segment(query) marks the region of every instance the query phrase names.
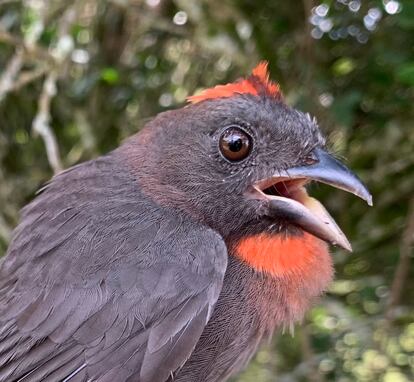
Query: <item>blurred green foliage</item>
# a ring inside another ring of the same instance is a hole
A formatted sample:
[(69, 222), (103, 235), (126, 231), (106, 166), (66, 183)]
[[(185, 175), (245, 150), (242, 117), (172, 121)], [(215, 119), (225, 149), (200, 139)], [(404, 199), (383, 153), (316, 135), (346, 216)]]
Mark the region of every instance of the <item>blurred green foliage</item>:
[[(374, 208), (369, 208), (354, 197), (320, 186), (312, 190), (326, 205), (353, 243), (354, 251), (351, 255), (335, 249), (336, 279), (326, 297), (310, 312), (304, 325), (298, 326), (294, 338), (289, 334), (277, 335), (272, 343), (262, 349), (245, 373), (235, 379), (240, 382), (261, 381), (364, 381), (405, 382), (414, 380), (414, 272), (410, 265), (413, 260), (414, 208), (409, 212), (410, 202), (414, 207), (414, 2), (410, 0), (332, 0), (328, 1), (180, 0), (69, 0), (32, 0), (28, 1), (0, 0), (0, 255), (5, 253), (12, 229), (18, 222), (18, 211), (53, 174), (41, 134), (34, 134), (33, 122), (42, 110), (46, 112), (45, 124), (56, 137), (63, 168), (112, 150), (123, 139), (140, 129), (150, 117), (164, 110), (182, 106), (187, 96), (202, 88), (229, 81), (247, 74), (260, 59), (268, 59), (273, 78), (279, 81), (289, 104), (315, 115), (329, 138), (330, 147), (337, 155), (346, 157), (349, 164), (368, 185), (374, 196)], [(43, 87), (47, 77), (55, 86)]]

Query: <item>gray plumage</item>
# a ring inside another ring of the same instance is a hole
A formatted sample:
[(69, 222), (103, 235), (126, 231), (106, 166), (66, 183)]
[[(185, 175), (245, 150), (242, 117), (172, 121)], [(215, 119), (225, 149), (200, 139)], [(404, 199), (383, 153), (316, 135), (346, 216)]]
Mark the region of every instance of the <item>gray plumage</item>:
[(80, 381), (84, 380), (162, 382), (188, 358), (209, 318), (220, 291), (227, 260), (226, 248), (220, 237), (212, 231), (156, 205), (139, 193), (134, 181), (117, 163), (115, 157), (108, 156), (76, 167), (56, 177), (22, 213), (22, 223), (16, 231), (8, 253), (0, 268), (0, 381), (56, 381), (61, 380)]
[[(236, 248), (243, 238), (262, 234), (278, 238), (302, 237), (303, 231), (283, 216), (275, 215), (266, 199), (248, 197), (247, 192), (260, 180), (274, 176), (284, 169), (303, 165), (315, 149), (324, 146), (325, 142), (314, 121), (265, 94), (259, 95), (244, 94), (223, 99), (211, 100), (159, 115), (140, 132), (110, 154), (72, 168), (56, 176), (23, 211), (6, 256), (0, 264), (0, 382), (64, 381), (69, 382), (224, 382), (247, 364), (262, 340), (269, 337), (276, 328), (301, 319), (306, 309), (325, 289), (333, 275), (328, 254), (313, 257), (300, 272), (273, 274), (253, 268), (240, 258)], [(219, 140), (229, 127), (236, 127), (250, 136), (252, 144), (249, 156), (245, 160), (233, 163), (225, 158), (219, 150)]]

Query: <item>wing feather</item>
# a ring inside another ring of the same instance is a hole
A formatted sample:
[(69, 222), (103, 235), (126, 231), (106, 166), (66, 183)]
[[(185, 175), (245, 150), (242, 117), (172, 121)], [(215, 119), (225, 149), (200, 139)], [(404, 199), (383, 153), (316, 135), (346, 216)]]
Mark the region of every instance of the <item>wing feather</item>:
[(220, 292), (227, 262), (226, 247), (219, 235), (189, 218), (155, 204), (141, 193), (135, 181), (115, 158), (109, 156), (75, 167), (56, 177), (31, 204), (24, 208), (21, 223), (16, 230), (7, 255), (0, 265), (0, 382), (23, 381), (107, 381), (164, 382), (172, 372), (184, 364), (194, 348), (210, 316)]

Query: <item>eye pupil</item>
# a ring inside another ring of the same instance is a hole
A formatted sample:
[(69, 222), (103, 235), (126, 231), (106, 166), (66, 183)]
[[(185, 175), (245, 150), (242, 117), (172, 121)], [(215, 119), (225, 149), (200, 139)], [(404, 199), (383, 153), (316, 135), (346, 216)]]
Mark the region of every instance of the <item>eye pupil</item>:
[(219, 144), (221, 152), (225, 158), (231, 161), (240, 161), (246, 158), (249, 154), (251, 150), (251, 138), (245, 131), (238, 127), (230, 127), (221, 135)]
[(233, 152), (237, 152), (241, 150), (243, 146), (243, 142), (241, 138), (239, 138), (231, 137), (236, 139), (230, 140), (229, 145), (229, 149)]

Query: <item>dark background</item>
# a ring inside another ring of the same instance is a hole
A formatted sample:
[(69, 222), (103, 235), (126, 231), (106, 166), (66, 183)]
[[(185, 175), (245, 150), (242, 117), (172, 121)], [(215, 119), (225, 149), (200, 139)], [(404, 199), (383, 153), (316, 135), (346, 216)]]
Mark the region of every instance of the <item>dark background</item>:
[(323, 201), (353, 243), (352, 255), (333, 248), (337, 274), (328, 294), (308, 315), (305, 324), (297, 327), (294, 338), (289, 334), (279, 335), (259, 353), (246, 372), (234, 380), (241, 382), (300, 381), (370, 381), (401, 382), (414, 381), (414, 272), (410, 267), (413, 261), (414, 219), (414, 0), (372, 0), (292, 1), (222, 0), (119, 0), (115, 1), (35, 0), (28, 1), (0, 0), (0, 255), (4, 254), (20, 208), (34, 197), (35, 191), (57, 171), (111, 150), (121, 141), (141, 128), (150, 117), (163, 110), (183, 106), (187, 97), (202, 88), (229, 81), (248, 74), (261, 59), (268, 60), (272, 77), (280, 83), (289, 104), (315, 115), (329, 138), (330, 146), (366, 182), (374, 196), (374, 207), (370, 208), (359, 199), (324, 186), (314, 186), (310, 192)]

